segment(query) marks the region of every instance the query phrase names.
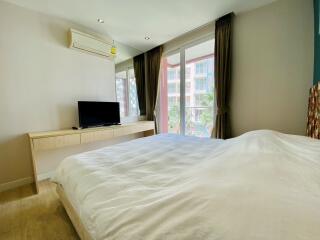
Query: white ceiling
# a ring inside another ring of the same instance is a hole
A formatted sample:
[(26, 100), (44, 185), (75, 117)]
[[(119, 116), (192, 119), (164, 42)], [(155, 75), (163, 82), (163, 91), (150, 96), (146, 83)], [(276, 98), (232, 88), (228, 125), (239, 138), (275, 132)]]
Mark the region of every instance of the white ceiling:
[[(272, 2), (275, 0), (5, 0), (8, 2), (33, 10), (67, 19), (103, 34), (107, 34), (118, 42), (125, 44), (141, 51), (145, 51), (205, 24), (229, 12), (233, 11), (236, 13), (252, 9)], [(98, 18), (102, 19), (106, 22), (102, 24), (97, 23)], [(151, 38), (149, 41), (145, 40), (145, 35)]]

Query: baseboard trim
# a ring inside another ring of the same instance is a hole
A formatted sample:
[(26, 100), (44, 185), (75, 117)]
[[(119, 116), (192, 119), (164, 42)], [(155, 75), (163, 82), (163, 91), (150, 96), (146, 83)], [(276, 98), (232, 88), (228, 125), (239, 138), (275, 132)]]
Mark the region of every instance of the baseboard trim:
[[(23, 178), (13, 181), (5, 183), (0, 184), (0, 193), (5, 191), (23, 186), (34, 182), (32, 177), (26, 177), (28, 178)], [(52, 172), (49, 172), (41, 174), (38, 175), (38, 181), (46, 180), (52, 178), (54, 175), (55, 171), (50, 171)]]
[(25, 185), (29, 184), (33, 182), (33, 178), (31, 177), (26, 177), (28, 178), (23, 178), (13, 181), (5, 183), (0, 184), (0, 192), (2, 192), (19, 187)]
[(53, 171), (49, 172), (40, 174), (38, 174), (38, 181), (40, 181), (50, 179), (54, 176), (55, 171)]

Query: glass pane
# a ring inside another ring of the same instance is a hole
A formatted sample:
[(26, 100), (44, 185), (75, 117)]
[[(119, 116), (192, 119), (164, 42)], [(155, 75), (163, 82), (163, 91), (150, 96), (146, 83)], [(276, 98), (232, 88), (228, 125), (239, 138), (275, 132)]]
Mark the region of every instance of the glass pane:
[(127, 93), (126, 95), (127, 87), (127, 75), (126, 71), (121, 71), (123, 72), (116, 73), (116, 94), (117, 102), (119, 102), (120, 106), (120, 114), (122, 117), (127, 115)]
[(135, 116), (139, 115), (139, 110), (137, 92), (136, 81), (133, 69), (129, 69), (128, 73), (129, 87), (129, 115), (131, 116)]
[(214, 106), (214, 40), (210, 40), (187, 49), (185, 53), (186, 59), (186, 67), (185, 102), (186, 125), (185, 134), (200, 137), (210, 137), (213, 126)]
[(167, 57), (167, 61), (168, 83), (168, 132), (171, 133), (180, 133), (180, 54), (178, 53)]
[(172, 55), (163, 58), (162, 62), (161, 81), (160, 90), (161, 98), (160, 96), (161, 102), (161, 117), (160, 121), (161, 127), (161, 132), (178, 133), (180, 133), (180, 54), (179, 53)]

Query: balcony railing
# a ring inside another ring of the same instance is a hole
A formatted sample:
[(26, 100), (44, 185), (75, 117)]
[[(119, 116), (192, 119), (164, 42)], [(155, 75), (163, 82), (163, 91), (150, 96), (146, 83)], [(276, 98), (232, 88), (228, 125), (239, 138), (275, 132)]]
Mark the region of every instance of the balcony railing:
[[(185, 116), (186, 121), (185, 126), (186, 126), (185, 130), (185, 134), (188, 135), (202, 137), (210, 137), (213, 125), (214, 111), (214, 106), (209, 107), (203, 106), (185, 106)], [(169, 107), (169, 118), (168, 120), (169, 132), (174, 133), (180, 133), (180, 111), (178, 107)]]

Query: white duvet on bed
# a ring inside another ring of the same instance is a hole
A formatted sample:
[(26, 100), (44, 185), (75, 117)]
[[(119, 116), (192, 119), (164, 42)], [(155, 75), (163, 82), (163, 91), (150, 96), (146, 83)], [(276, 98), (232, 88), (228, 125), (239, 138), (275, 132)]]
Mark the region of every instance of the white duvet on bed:
[(248, 133), (236, 138), (224, 141), (172, 135), (161, 135), (140, 139), (69, 157), (62, 162), (57, 171), (55, 180), (61, 184), (93, 239), (145, 240), (178, 240), (182, 239), (197, 240), (320, 240), (320, 141), (302, 137), (281, 134), (276, 132), (262, 130)]

